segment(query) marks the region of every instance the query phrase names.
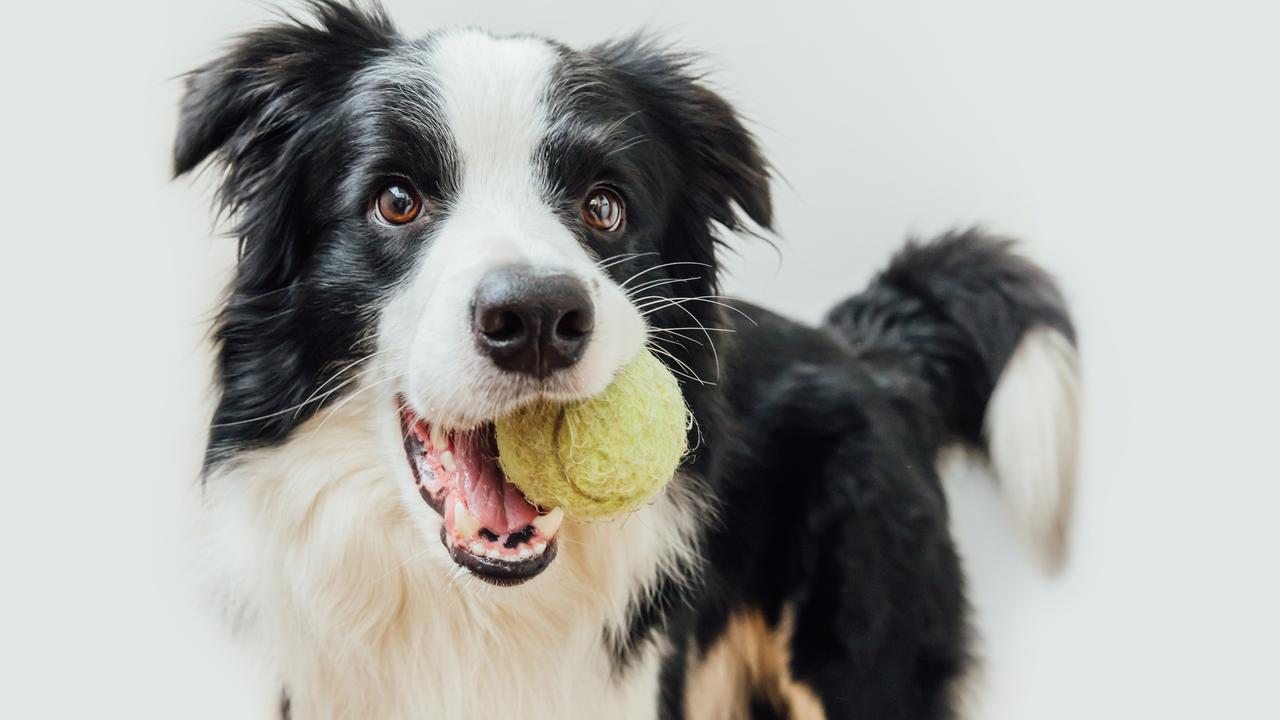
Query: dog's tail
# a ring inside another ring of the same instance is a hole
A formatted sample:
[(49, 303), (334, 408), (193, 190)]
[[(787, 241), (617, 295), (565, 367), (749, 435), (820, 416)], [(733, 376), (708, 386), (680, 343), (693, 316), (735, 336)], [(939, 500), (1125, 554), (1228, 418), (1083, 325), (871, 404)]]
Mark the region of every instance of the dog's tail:
[(949, 233), (929, 243), (909, 243), (864, 292), (836, 305), (827, 318), (827, 327), (896, 386), (904, 389), (934, 422), (938, 443), (959, 439), (986, 450), (1015, 520), (1049, 571), (1057, 570), (1063, 562), (1074, 492), (1078, 441), (1078, 370), (1074, 329), (1062, 296), (1052, 279), (1036, 265), (1011, 250), (1012, 242), (972, 231)]

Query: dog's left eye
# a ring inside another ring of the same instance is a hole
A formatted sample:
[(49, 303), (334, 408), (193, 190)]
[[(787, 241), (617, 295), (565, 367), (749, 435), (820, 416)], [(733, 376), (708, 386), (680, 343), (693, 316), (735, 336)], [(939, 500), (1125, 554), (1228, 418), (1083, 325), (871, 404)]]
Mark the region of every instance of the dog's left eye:
[(380, 219), (390, 225), (404, 225), (414, 220), (420, 215), (423, 204), (421, 197), (412, 187), (405, 183), (394, 182), (385, 186), (377, 195), (374, 203), (375, 211)]
[(599, 231), (609, 233), (618, 231), (622, 226), (625, 219), (625, 206), (619, 194), (612, 189), (604, 186), (595, 186), (588, 194), (582, 208), (582, 216), (589, 226)]

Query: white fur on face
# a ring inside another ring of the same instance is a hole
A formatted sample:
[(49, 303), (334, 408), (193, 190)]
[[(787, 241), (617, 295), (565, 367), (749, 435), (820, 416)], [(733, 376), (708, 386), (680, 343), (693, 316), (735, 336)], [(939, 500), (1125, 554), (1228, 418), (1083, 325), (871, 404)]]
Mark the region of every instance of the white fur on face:
[[(545, 171), (538, 159), (538, 148), (551, 126), (546, 99), (557, 58), (552, 46), (536, 39), (496, 39), (480, 33), (459, 33), (437, 38), (420, 64), (407, 67), (430, 74), (445, 125), (456, 147), (460, 179), (456, 201), (422, 254), (417, 270), (384, 310), (379, 330), (379, 350), (386, 350), (388, 370), (405, 375), (398, 388), (420, 414), (441, 427), (467, 428), (492, 420), (541, 395), (561, 400), (583, 398), (604, 390), (619, 367), (642, 348), (646, 331), (640, 314), (548, 204)], [(579, 362), (542, 383), (501, 370), (475, 346), (471, 325), (471, 303), (481, 280), (494, 270), (513, 265), (525, 266), (538, 273), (563, 273), (579, 278), (592, 294), (596, 318), (594, 333)]]

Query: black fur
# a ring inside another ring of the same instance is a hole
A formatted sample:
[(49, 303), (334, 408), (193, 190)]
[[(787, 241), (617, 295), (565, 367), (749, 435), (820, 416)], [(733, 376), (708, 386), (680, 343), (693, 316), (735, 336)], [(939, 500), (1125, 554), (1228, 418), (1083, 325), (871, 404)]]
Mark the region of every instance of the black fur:
[[(716, 643), (734, 612), (758, 610), (775, 626), (790, 606), (795, 617), (791, 667), (794, 678), (815, 688), (831, 718), (952, 718), (951, 684), (969, 662), (963, 578), (948, 529), (946, 500), (934, 466), (938, 449), (955, 439), (981, 444), (980, 428), (986, 402), (1005, 363), (1028, 328), (1046, 325), (1073, 339), (1074, 331), (1060, 294), (1043, 271), (1011, 251), (1009, 242), (969, 230), (905, 248), (866, 291), (836, 306), (822, 329), (806, 328), (746, 302), (736, 305), (746, 317), (733, 315), (734, 340), (721, 355), (727, 366), (721, 389), (731, 411), (719, 419), (737, 442), (723, 447), (710, 483), (719, 500), (720, 522), (708, 528), (703, 550), (705, 579), (700, 589), (666, 587), (651, 604), (667, 610), (665, 634), (675, 645), (664, 678), (664, 709), (667, 717), (683, 717), (683, 683), (690, 647), (696, 656)], [(752, 716), (786, 715), (760, 698), (752, 698)]]
[[(609, 269), (619, 281), (643, 271), (649, 280), (679, 280), (650, 290), (650, 296), (691, 300), (650, 315), (651, 325), (735, 331), (715, 336), (719, 363), (705, 345), (669, 344), (673, 368), (717, 383), (681, 382), (697, 423), (690, 440), (698, 449), (684, 467), (719, 511), (701, 537), (702, 583), (690, 586), (662, 577), (656, 593), (637, 602), (625, 637), (605, 636), (623, 678), (637, 649), (661, 633), (673, 647), (662, 669), (662, 709), (667, 717), (683, 716), (688, 662), (710, 647), (736, 612), (759, 611), (772, 626), (794, 613), (791, 673), (818, 693), (830, 718), (951, 718), (950, 684), (967, 663), (964, 582), (948, 530), (947, 507), (933, 463), (940, 447), (954, 439), (979, 444), (987, 401), (1004, 365), (1028, 328), (1045, 325), (1075, 338), (1062, 299), (1043, 272), (1010, 252), (1007, 242), (968, 231), (906, 248), (867, 291), (835, 307), (823, 329), (803, 327), (750, 304), (721, 305), (692, 300), (718, 294), (717, 226), (748, 230), (746, 218), (767, 231), (772, 221), (768, 164), (730, 106), (700, 82), (686, 57), (635, 38), (579, 52), (556, 46), (561, 59), (552, 99), (564, 119), (539, 153), (556, 193), (548, 199), (591, 252), (602, 258), (636, 254)], [(220, 398), (209, 439), (207, 464), (283, 440), (322, 405), (344, 396), (342, 368), (366, 352), (378, 307), (434, 230), (389, 240), (366, 223), (369, 199), (386, 177), (404, 177), (436, 199), (438, 217), (448, 217), (457, 167), (449, 141), (405, 120), (432, 113), (430, 88), (360, 75), (373, 62), (417, 51), (432, 41), (401, 39), (381, 12), (313, 0), (314, 21), (290, 21), (245, 36), (222, 57), (190, 75), (173, 162), (180, 175), (212, 155), (223, 170), (221, 202), (235, 217), (240, 250), (237, 274), (216, 328)], [(634, 219), (622, 239), (602, 239), (583, 226), (575, 210), (579, 195), (600, 177), (621, 188)], [(752, 697), (755, 715), (786, 715), (765, 696)]]
[(206, 463), (210, 463), (237, 449), (280, 442), (320, 404), (305, 402), (331, 372), (361, 352), (366, 319), (360, 315), (404, 271), (409, 255), (381, 243), (351, 241), (351, 206), (362, 206), (365, 198), (349, 196), (336, 203), (318, 201), (333, 198), (346, 179), (342, 171), (352, 165), (354, 147), (332, 141), (350, 130), (354, 119), (348, 84), (356, 71), (395, 42), (389, 22), (381, 13), (359, 11), (337, 3), (315, 2), (315, 21), (282, 23), (242, 37), (226, 55), (188, 75), (174, 154), (174, 173), (184, 174), (213, 154), (223, 169), (220, 198), (224, 209), (235, 216), (240, 249), (237, 274), (216, 327), (220, 399), (212, 425)]
[(948, 530), (946, 501), (934, 466), (938, 450), (953, 439), (980, 443), (980, 421), (996, 378), (1024, 331), (1037, 325), (1074, 335), (1060, 295), (1040, 269), (1010, 252), (1008, 242), (968, 231), (905, 249), (867, 291), (835, 307), (824, 329), (805, 328), (752, 305), (738, 305), (754, 322), (738, 320), (725, 386), (739, 443), (730, 450), (715, 482), (721, 502), (721, 521), (708, 532), (705, 550), (707, 579), (703, 593), (674, 624), (692, 631), (696, 650), (705, 650), (719, 637), (731, 613), (747, 608), (761, 610), (770, 623), (777, 623), (788, 605), (796, 615), (791, 672), (818, 691), (829, 717), (943, 718), (952, 716), (950, 685), (968, 661), (963, 579)]

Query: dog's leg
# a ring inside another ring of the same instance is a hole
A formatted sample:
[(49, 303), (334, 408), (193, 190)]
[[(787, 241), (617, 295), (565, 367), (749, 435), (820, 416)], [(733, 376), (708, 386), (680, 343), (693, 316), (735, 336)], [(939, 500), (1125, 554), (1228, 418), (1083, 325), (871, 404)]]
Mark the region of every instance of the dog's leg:
[(849, 434), (835, 446), (813, 487), (799, 561), (805, 566), (805, 578), (796, 596), (783, 611), (779, 630), (788, 634), (791, 688), (785, 685), (777, 696), (788, 700), (785, 717), (802, 717), (801, 708), (808, 707), (795, 689), (812, 689), (821, 702), (825, 718), (900, 718), (912, 720), (939, 720), (954, 717), (951, 688), (966, 668), (966, 607), (961, 570), (949, 536), (945, 503), (932, 462), (907, 448), (884, 447), (874, 430)]

